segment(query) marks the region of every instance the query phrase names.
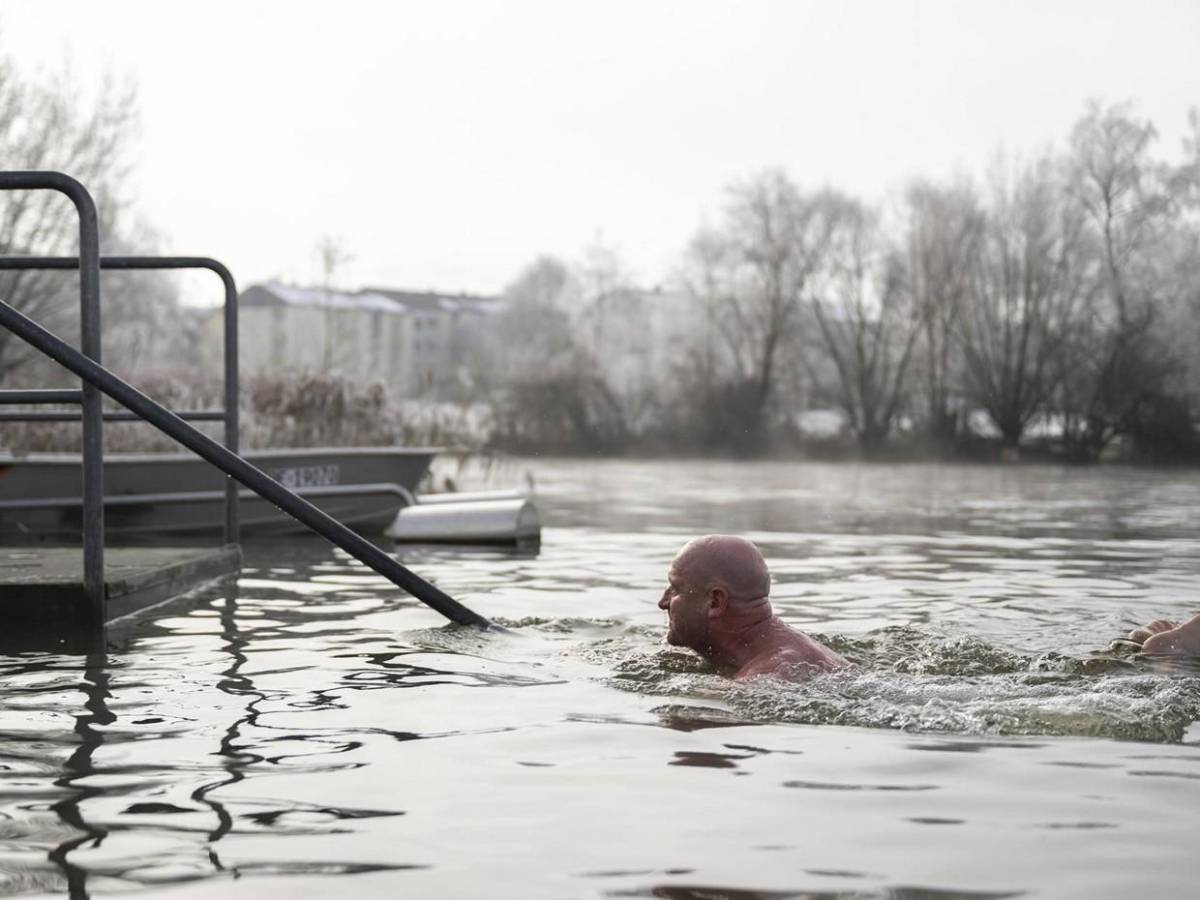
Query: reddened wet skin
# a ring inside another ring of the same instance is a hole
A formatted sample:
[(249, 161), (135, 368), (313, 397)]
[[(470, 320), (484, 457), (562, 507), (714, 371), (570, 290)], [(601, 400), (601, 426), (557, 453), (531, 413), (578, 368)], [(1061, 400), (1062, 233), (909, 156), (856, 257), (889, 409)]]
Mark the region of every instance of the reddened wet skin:
[(1148, 625), (1131, 633), (1130, 640), (1136, 640), (1135, 635), (1142, 636), (1142, 651), (1146, 653), (1169, 654), (1188, 656), (1200, 656), (1200, 614), (1187, 622), (1179, 624), (1162, 620), (1156, 620)]
[(788, 626), (773, 613), (769, 599), (770, 576), (759, 548), (743, 538), (727, 535), (710, 535), (692, 540), (678, 552), (668, 572), (668, 584), (657, 605), (668, 613), (668, 644), (692, 648), (721, 671), (739, 678), (767, 675), (796, 679), (847, 665), (846, 661), (808, 636)]
[(667, 639), (669, 644), (697, 649), (708, 644), (708, 620), (711, 616), (710, 603), (703, 588), (691, 581), (680, 567), (673, 563), (668, 573), (668, 584), (657, 605), (668, 613), (668, 628)]

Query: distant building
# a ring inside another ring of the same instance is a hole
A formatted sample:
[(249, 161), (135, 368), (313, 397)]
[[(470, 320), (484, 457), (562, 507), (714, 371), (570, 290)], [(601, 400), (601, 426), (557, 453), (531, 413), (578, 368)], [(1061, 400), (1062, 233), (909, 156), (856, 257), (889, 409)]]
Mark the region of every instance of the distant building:
[[(384, 288), (367, 288), (354, 293), (270, 283), (249, 287), (239, 297), (239, 363), (244, 374), (267, 370), (296, 369), (335, 373), (351, 378), (384, 381), (399, 396), (414, 396), (458, 377), (469, 346), (480, 330), (480, 323), (498, 303), (493, 297), (403, 291)], [(219, 310), (209, 318), (210, 334), (219, 340), (222, 325)]]
[(682, 294), (659, 289), (647, 290), (629, 287), (617, 290), (592, 300), (587, 309), (575, 318), (577, 339), (602, 361), (610, 386), (620, 394), (632, 395), (647, 385), (664, 383), (669, 374), (669, 367), (694, 337), (695, 316), (689, 315), (690, 299)]
[(482, 334), (487, 317), (499, 310), (500, 300), (495, 297), (477, 295), (403, 291), (389, 288), (365, 288), (363, 293), (385, 297), (399, 307), (410, 324), (410, 342), (405, 349), (411, 362), (407, 369), (411, 391), (425, 390), (445, 381), (457, 380), (462, 369), (468, 364), (467, 355)]

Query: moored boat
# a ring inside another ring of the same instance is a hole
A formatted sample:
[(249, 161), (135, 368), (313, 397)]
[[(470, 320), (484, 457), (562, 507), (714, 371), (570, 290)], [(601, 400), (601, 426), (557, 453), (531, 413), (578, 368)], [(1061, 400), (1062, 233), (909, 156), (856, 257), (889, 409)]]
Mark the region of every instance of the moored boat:
[[(409, 504), (436, 451), (430, 449), (391, 447), (246, 450), (245, 459), (351, 528), (366, 533), (383, 531), (402, 507)], [(224, 523), (225, 475), (194, 454), (106, 454), (104, 461), (105, 524), (108, 535), (145, 537), (157, 534), (219, 533)], [(81, 518), (81, 460), (79, 454), (32, 454), (17, 456), (0, 454), (0, 542), (27, 539), (79, 539)], [(249, 533), (285, 533), (305, 530), (294, 519), (248, 490), (241, 490), (239, 511), (242, 530)]]

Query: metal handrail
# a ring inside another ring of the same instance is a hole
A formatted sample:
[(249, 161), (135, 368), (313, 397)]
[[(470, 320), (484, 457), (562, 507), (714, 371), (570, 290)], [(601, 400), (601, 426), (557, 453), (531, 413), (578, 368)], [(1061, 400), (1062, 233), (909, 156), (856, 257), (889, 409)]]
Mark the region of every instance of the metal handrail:
[[(0, 412), (0, 422), (79, 422), (82, 417), (80, 413), (61, 411), (30, 411), (16, 413)], [(187, 421), (224, 421), (226, 417), (224, 410), (195, 410), (193, 411), (177, 411), (176, 414)], [(141, 421), (139, 417), (133, 413), (117, 411), (106, 411), (101, 414), (104, 421), (124, 422)], [(225, 543), (236, 543), (236, 541), (228, 541)]]
[[(79, 181), (59, 172), (31, 171), (0, 172), (0, 190), (52, 190), (66, 195), (75, 205), (79, 222), (79, 256), (76, 264), (80, 272), (80, 343), (83, 356), (99, 365), (101, 360), (100, 293), (100, 262), (97, 211), (92, 197)], [(82, 546), (84, 590), (96, 628), (103, 624), (105, 602), (103, 496), (103, 423), (100, 390), (85, 380), (81, 388), (82, 422)]]
[(489, 627), (488, 621), (405, 567), (396, 560), (233, 452), (187, 423), (5, 302), (0, 301), (0, 324), (119, 403), (261, 496), (358, 559), (455, 623)]
[(78, 389), (34, 389), (32, 390), (0, 390), (0, 404), (38, 404), (42, 403), (77, 404), (82, 403), (82, 391)]
[[(224, 445), (235, 453), (239, 452), (239, 365), (238, 342), (238, 295), (235, 280), (227, 267), (215, 259), (195, 256), (164, 257), (160, 256), (105, 256), (100, 258), (100, 269), (105, 270), (164, 270), (207, 269), (220, 277), (224, 290), (224, 409), (220, 415), (213, 411), (180, 413), (187, 420), (213, 421), (224, 420)], [(0, 270), (74, 270), (80, 267), (80, 259), (73, 257), (26, 257), (0, 256)], [(235, 482), (230, 477), (225, 484), (225, 509), (224, 540), (227, 545), (239, 543), (238, 491)], [(73, 421), (69, 419), (53, 418), (53, 413), (30, 414), (29, 418), (19, 418), (17, 414), (0, 413), (0, 421)], [(139, 417), (118, 413), (106, 413), (103, 418), (108, 421), (134, 421)], [(0, 392), (0, 403), (26, 402), (16, 399), (4, 400), (2, 394), (19, 392)], [(26, 401), (29, 402), (73, 402), (69, 400)]]

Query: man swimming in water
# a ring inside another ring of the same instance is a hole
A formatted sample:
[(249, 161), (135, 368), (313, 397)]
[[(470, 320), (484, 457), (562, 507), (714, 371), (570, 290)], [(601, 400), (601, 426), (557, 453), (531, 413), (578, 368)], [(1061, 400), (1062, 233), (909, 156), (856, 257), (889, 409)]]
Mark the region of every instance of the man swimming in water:
[[(689, 541), (675, 556), (668, 573), (669, 584), (657, 605), (668, 613), (668, 643), (693, 649), (723, 673), (741, 680), (764, 674), (794, 680), (847, 667), (850, 663), (833, 651), (774, 615), (769, 599), (770, 578), (766, 562), (756, 546), (743, 538), (727, 535), (709, 535)], [(1140, 646), (1142, 652), (1155, 654), (1200, 655), (1200, 614), (1183, 624), (1158, 619), (1130, 633), (1128, 640)]]
[(672, 645), (690, 647), (724, 673), (740, 679), (769, 674), (794, 680), (846, 667), (850, 663), (824, 645), (786, 624), (774, 614), (769, 600), (770, 578), (765, 560), (755, 544), (737, 536), (711, 535), (690, 540), (675, 557), (668, 573), (669, 584), (657, 605), (668, 613), (669, 625), (667, 639)]

